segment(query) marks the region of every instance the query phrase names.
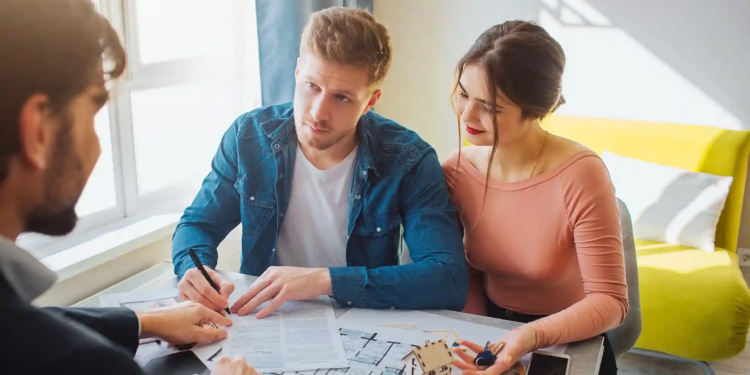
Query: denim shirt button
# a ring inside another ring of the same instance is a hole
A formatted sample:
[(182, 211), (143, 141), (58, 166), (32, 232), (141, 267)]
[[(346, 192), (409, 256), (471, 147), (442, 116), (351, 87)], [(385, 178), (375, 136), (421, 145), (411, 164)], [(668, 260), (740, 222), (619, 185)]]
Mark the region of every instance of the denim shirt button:
[(278, 176), (282, 179), (284, 178), (284, 174), (283, 173)]
[(362, 175), (363, 173), (363, 176), (367, 176), (367, 171), (363, 171)]
[(279, 144), (275, 144), (274, 147), (275, 149), (279, 149), (280, 147), (280, 145)]
[(352, 303), (353, 302), (349, 301), (348, 300), (347, 305), (352, 305)]
[(355, 198), (355, 200), (360, 200), (361, 198), (361, 196), (360, 195), (356, 195)]
[(381, 228), (379, 227), (377, 227), (376, 230), (377, 232), (381, 232)]
[(253, 197), (252, 195), (250, 198), (251, 201), (254, 201), (255, 199), (254, 195)]

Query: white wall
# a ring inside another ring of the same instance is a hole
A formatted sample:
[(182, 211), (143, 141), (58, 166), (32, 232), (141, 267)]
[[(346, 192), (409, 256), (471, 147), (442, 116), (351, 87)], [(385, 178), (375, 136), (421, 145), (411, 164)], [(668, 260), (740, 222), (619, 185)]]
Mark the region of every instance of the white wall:
[[(502, 19), (492, 9), (497, 8), (498, 0), (444, 1), (418, 0), (401, 1), (387, 0), (376, 0), (374, 4), (374, 15), (389, 29), (394, 49), (394, 57), (389, 75), (384, 83), (382, 96), (375, 110), (416, 131), (437, 150), (442, 159), (458, 146), (458, 126), (449, 101), (456, 63), (482, 31)], [(536, 7), (526, 7), (519, 3), (504, 12), (503, 19), (518, 18), (528, 19), (536, 16)]]
[[(515, 19), (531, 20), (539, 23), (563, 46), (567, 60), (562, 89), (567, 103), (558, 109), (559, 114), (698, 124), (731, 129), (750, 129), (750, 75), (746, 66), (750, 56), (750, 24), (742, 15), (750, 14), (750, 1), (734, 0), (707, 1), (703, 0), (485, 0), (455, 1), (411, 0), (407, 1), (375, 0), (374, 14), (388, 28), (394, 45), (394, 60), (376, 111), (414, 130), (435, 147), (442, 159), (459, 146), (458, 127), (449, 103), (456, 63), (483, 31), (496, 24)], [(750, 247), (750, 220), (745, 220), (739, 246)]]

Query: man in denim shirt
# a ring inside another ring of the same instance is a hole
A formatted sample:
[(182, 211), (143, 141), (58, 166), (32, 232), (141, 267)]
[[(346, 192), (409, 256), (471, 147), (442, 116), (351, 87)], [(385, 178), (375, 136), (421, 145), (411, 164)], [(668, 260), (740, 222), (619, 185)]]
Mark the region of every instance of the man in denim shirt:
[[(217, 272), (208, 271), (220, 291), (214, 291), (194, 266), (187, 249), (194, 248), (203, 264), (213, 269), (217, 263), (217, 246), (233, 228), (242, 223), (241, 273), (261, 276), (230, 309), (245, 316), (266, 301), (271, 301), (255, 315), (261, 319), (287, 301), (309, 299), (328, 294), (344, 306), (370, 308), (439, 309), (463, 309), (467, 292), (467, 274), (458, 215), (451, 203), (441, 166), (434, 150), (415, 133), (370, 111), (382, 94), (379, 88), (390, 66), (391, 48), (387, 30), (364, 10), (332, 8), (314, 14), (302, 35), (294, 103), (260, 108), (239, 117), (224, 136), (212, 164), (212, 169), (192, 205), (187, 208), (173, 237), (173, 258), (182, 300), (194, 300), (216, 310), (228, 307), (228, 297), (235, 287)], [(401, 226), (413, 263), (399, 266)]]

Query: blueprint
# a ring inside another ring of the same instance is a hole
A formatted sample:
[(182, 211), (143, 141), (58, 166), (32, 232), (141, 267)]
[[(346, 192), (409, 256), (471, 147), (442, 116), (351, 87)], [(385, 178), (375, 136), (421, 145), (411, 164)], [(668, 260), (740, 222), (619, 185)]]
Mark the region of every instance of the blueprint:
[[(487, 342), (495, 342), (506, 335), (508, 331), (504, 329), (453, 319), (421, 311), (393, 310), (371, 310), (353, 308), (337, 319), (340, 327), (365, 321), (377, 327), (376, 329), (397, 327), (401, 330), (412, 332), (423, 332), (439, 336), (446, 340), (451, 340), (449, 344), (455, 342), (454, 348), (464, 348), (456, 342), (467, 340), (483, 345)], [(510, 370), (505, 372), (504, 375), (513, 375), (524, 374), (530, 359), (530, 353), (520, 359), (521, 366), (515, 366)], [(557, 345), (552, 347), (539, 350), (554, 353), (564, 353), (568, 345)], [(461, 374), (460, 370), (454, 366), (452, 370), (453, 374)]]
[[(349, 364), (347, 368), (324, 369), (298, 372), (272, 373), (274, 375), (403, 375), (405, 366), (401, 359), (417, 346), (424, 345), (426, 341), (438, 341), (441, 337), (421, 332), (382, 327), (370, 326), (358, 323), (352, 323), (347, 325), (341, 325), (339, 330)], [(453, 344), (452, 340), (447, 340), (449, 345)]]

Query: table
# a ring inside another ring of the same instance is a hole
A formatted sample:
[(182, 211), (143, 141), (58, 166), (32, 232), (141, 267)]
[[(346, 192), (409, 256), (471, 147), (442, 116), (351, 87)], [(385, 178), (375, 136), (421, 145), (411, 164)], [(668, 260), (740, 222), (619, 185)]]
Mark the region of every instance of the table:
[[(165, 261), (115, 285), (74, 305), (78, 307), (99, 307), (99, 301), (98, 297), (100, 294), (117, 293), (136, 291), (152, 291), (169, 288), (176, 288), (179, 279), (173, 274), (173, 266), (171, 262)], [(602, 336), (583, 341), (569, 344), (565, 353), (571, 357), (570, 371), (568, 375), (597, 375), (599, 368), (599, 356), (603, 343)], [(520, 323), (446, 310), (426, 310), (426, 312), (464, 321), (510, 330), (520, 326)], [(233, 282), (249, 285), (257, 278), (255, 277), (222, 270), (218, 271)], [(335, 307), (335, 311), (337, 318), (350, 309), (343, 307)]]

